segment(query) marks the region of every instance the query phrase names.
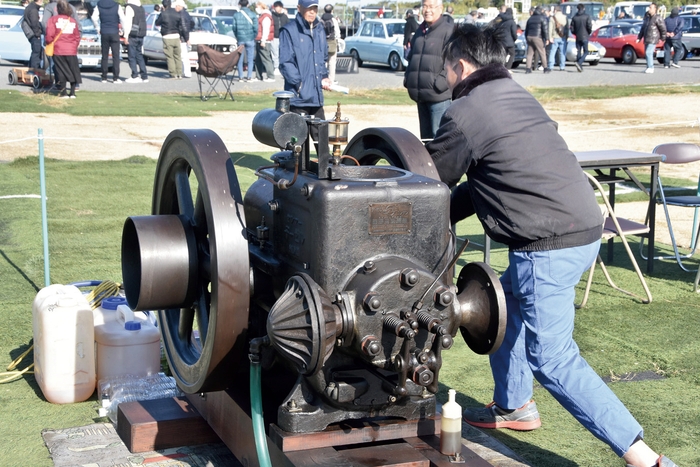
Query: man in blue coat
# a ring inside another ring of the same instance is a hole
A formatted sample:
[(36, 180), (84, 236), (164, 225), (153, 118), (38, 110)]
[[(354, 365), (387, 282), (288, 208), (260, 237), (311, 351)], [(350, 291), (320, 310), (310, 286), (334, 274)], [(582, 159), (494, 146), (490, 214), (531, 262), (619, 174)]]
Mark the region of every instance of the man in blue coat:
[[(296, 113), (304, 113), (325, 120), (323, 90), (329, 90), (331, 84), (326, 66), (328, 59), (328, 50), (325, 30), (321, 22), (317, 19), (318, 9), (318, 0), (299, 0), (298, 7), (298, 12), (295, 18), (282, 28), (280, 32), (280, 50), (279, 55), (280, 71), (285, 81), (284, 89), (297, 95), (290, 100), (290, 110)], [(317, 141), (317, 135), (312, 132), (312, 138)]]
[[(669, 66), (676, 68), (680, 68), (679, 62), (683, 49), (682, 39), (684, 22), (683, 18), (679, 16), (679, 8), (674, 6), (669, 17), (665, 19), (665, 24), (667, 32), (664, 48), (664, 68), (669, 68)], [(671, 49), (674, 49), (673, 61), (671, 64)]]

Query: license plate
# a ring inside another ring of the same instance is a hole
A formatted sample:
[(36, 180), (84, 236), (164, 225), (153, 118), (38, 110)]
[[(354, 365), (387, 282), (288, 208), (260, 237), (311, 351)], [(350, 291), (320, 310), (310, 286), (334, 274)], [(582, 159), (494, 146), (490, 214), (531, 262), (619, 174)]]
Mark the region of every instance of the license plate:
[(82, 59), (82, 66), (92, 67), (97, 66), (98, 66), (99, 62), (100, 59), (96, 57), (85, 57), (83, 58)]

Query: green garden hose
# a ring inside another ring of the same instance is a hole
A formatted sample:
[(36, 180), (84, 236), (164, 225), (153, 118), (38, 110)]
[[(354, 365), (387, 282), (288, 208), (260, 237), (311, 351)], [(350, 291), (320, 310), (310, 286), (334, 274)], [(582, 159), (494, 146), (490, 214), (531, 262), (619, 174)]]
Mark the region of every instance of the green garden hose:
[(264, 338), (255, 339), (251, 340), (249, 357), (250, 361), (250, 387), (251, 409), (252, 422), (257, 454), (260, 467), (272, 467), (268, 449), (263, 415), (262, 402), (261, 379), (260, 346), (269, 341), (266, 335)]

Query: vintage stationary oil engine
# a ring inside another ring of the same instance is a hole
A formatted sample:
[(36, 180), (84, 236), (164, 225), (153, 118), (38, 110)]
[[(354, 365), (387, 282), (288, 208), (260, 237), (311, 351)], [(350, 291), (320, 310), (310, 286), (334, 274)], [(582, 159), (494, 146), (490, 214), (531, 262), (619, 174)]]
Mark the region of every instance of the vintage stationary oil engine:
[[(241, 393), (247, 392), (247, 366), (251, 340), (263, 364), (263, 396), (266, 419), (289, 432), (315, 432), (334, 422), (371, 417), (395, 417), (411, 420), (433, 415), (443, 352), (451, 347), (458, 330), (475, 353), (487, 354), (499, 347), (505, 328), (505, 302), (497, 277), (485, 263), (470, 263), (462, 268), (455, 287), (452, 272), (459, 254), (449, 221), (449, 188), (440, 181), (423, 144), (408, 132), (394, 128), (362, 130), (340, 153), (340, 145), (347, 142), (347, 120), (323, 121), (289, 112), (289, 94), (277, 93), (277, 108), (260, 111), (253, 121), (253, 132), (258, 141), (280, 149), (267, 165), (256, 169), (257, 179), (242, 198), (234, 163), (219, 136), (208, 130), (175, 130), (165, 140), (157, 166), (151, 216), (129, 217), (124, 226), (122, 245), (123, 279), (128, 302), (134, 309), (158, 310), (169, 366), (183, 391), (194, 394), (225, 389)], [(311, 130), (318, 134), (316, 156), (312, 158)], [(248, 167), (248, 159), (237, 164)]]

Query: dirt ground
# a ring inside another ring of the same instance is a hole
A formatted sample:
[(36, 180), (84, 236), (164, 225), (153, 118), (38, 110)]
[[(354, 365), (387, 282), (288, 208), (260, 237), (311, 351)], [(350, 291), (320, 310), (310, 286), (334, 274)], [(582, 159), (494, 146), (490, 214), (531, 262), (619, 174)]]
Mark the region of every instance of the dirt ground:
[[(0, 113), (0, 163), (38, 153), (37, 128), (43, 129), (45, 157), (69, 160), (113, 160), (139, 155), (157, 158), (163, 141), (172, 130), (183, 128), (207, 128), (217, 132), (231, 152), (258, 151), (274, 151), (255, 140), (250, 129), (254, 112), (216, 112), (208, 117), (184, 118), (84, 117), (50, 114), (22, 114), (22, 121), (32, 123), (19, 126), (16, 113)], [(544, 104), (545, 109), (559, 125), (559, 131), (573, 151), (624, 149), (649, 152), (658, 144), (678, 141), (700, 143), (700, 98), (693, 94), (622, 98), (605, 100), (552, 101)], [(391, 126), (404, 128), (418, 136), (417, 110), (414, 106), (377, 107), (348, 105), (343, 108), (343, 116), (350, 119), (350, 137), (365, 128)], [(679, 167), (667, 166), (661, 168), (664, 174), (688, 178), (689, 186), (696, 182), (700, 167), (700, 162)], [(618, 215), (644, 221), (644, 203), (626, 203), (618, 207)], [(662, 233), (663, 212), (658, 210), (658, 241), (667, 242)], [(326, 114), (331, 116), (335, 110), (328, 107)], [(679, 230), (689, 231), (690, 227), (679, 226)], [(680, 241), (687, 244), (687, 238)]]

